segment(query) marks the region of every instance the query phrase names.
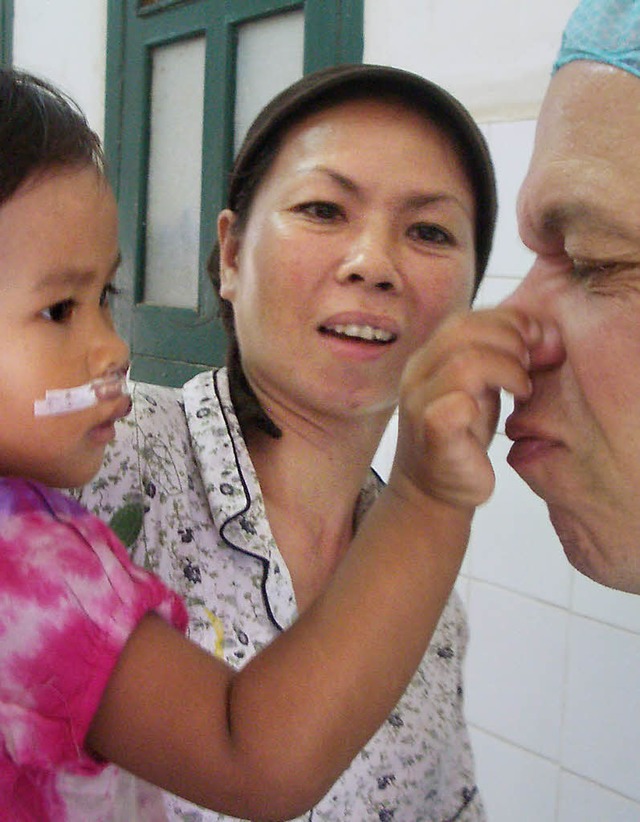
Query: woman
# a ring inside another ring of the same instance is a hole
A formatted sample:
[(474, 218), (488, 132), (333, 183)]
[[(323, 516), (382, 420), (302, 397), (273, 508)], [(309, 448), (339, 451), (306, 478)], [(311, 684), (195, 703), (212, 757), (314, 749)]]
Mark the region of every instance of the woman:
[[(443, 90), (412, 74), (384, 67), (342, 66), (313, 74), (283, 92), (263, 110), (248, 133), (231, 175), (228, 205), (219, 218), (219, 248), (210, 265), (230, 339), (228, 368), (197, 376), (180, 390), (135, 385), (133, 415), (123, 423), (98, 479), (81, 495), (84, 502), (106, 518), (142, 502), (145, 519), (132, 556), (185, 596), (190, 614), (190, 637), (239, 668), (295, 622), (301, 624), (331, 590), (350, 617), (339, 646), (317, 646), (319, 667), (364, 701), (377, 705), (379, 719), (389, 718), (306, 820), (484, 820), (463, 716), (461, 671), (466, 639), (465, 619), (455, 593), (445, 602), (463, 554), (473, 508), (486, 494), (485, 477), (439, 474), (435, 437), (421, 431), (431, 394), (418, 386), (438, 369), (437, 357), (414, 357), (400, 380), (408, 360), (444, 319), (468, 307), (486, 266), (496, 216), (493, 169), (482, 137), (466, 111)], [(399, 449), (387, 490), (370, 470), (370, 461), (401, 393)], [(366, 527), (369, 540), (379, 543), (358, 572), (381, 586), (376, 600), (355, 586), (340, 588), (343, 570), (355, 561)], [(224, 819), (167, 795), (173, 819)], [(524, 329), (513, 319), (504, 346), (510, 358), (522, 357)], [(374, 630), (381, 653), (364, 678), (359, 661)], [(445, 546), (426, 573), (418, 558), (426, 545), (439, 539)], [(328, 685), (320, 675), (316, 681), (300, 680), (301, 694), (316, 689), (321, 706)], [(270, 691), (255, 721), (263, 721), (278, 704), (280, 693)], [(336, 698), (333, 720), (349, 726), (351, 708)], [(409, 684), (395, 709), (382, 685), (393, 678), (399, 693)], [(445, 611), (416, 675), (409, 683), (442, 607)], [(433, 471), (416, 443), (432, 449)], [(526, 389), (514, 375), (510, 388), (521, 395)], [(291, 746), (305, 745), (307, 730)], [(402, 552), (416, 550), (407, 563)], [(387, 516), (397, 504), (397, 520)], [(318, 710), (318, 726), (328, 719)]]

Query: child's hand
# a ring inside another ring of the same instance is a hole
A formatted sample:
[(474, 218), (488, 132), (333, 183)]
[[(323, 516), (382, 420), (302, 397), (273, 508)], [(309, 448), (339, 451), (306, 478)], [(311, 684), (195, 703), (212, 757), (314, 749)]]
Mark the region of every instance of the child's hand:
[(529, 349), (539, 341), (542, 332), (537, 322), (512, 309), (500, 308), (455, 315), (443, 324), (429, 342), (414, 354), (407, 364), (401, 379), (398, 445), (389, 483), (400, 494), (417, 498), (424, 494), (455, 506), (473, 507), (487, 500), (494, 488), (495, 478), (487, 451), (497, 425), (500, 404), (499, 389), (505, 389), (518, 398), (527, 398), (532, 387), (528, 375)]

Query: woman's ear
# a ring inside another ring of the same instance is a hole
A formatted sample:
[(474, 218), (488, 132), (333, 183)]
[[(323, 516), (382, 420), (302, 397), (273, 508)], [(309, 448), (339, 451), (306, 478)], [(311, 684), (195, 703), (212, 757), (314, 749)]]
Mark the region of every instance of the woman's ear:
[(236, 219), (235, 213), (229, 209), (225, 209), (219, 213), (217, 224), (220, 253), (220, 288), (219, 293), (222, 298), (233, 301), (238, 270), (238, 255), (240, 243), (239, 237), (235, 229)]

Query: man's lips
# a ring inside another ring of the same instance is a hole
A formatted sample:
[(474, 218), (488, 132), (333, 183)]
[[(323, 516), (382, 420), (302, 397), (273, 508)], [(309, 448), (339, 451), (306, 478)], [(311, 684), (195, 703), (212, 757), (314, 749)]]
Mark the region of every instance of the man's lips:
[(561, 445), (561, 440), (538, 427), (521, 419), (515, 413), (506, 419), (505, 428), (505, 433), (513, 442), (507, 458), (508, 463), (517, 470), (527, 462), (544, 455)]
[(516, 410), (508, 416), (505, 422), (505, 432), (508, 438), (514, 441), (526, 440), (533, 439), (538, 440), (553, 441), (556, 439)]

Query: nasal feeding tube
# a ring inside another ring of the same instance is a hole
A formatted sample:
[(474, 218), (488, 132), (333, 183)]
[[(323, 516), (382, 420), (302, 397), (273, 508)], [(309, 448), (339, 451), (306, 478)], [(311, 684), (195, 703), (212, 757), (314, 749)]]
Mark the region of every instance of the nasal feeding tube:
[(127, 371), (118, 370), (79, 386), (63, 389), (56, 389), (46, 390), (44, 399), (34, 401), (34, 416), (46, 416), (59, 415), (83, 410), (96, 405), (101, 401), (112, 400), (128, 394), (127, 385)]

